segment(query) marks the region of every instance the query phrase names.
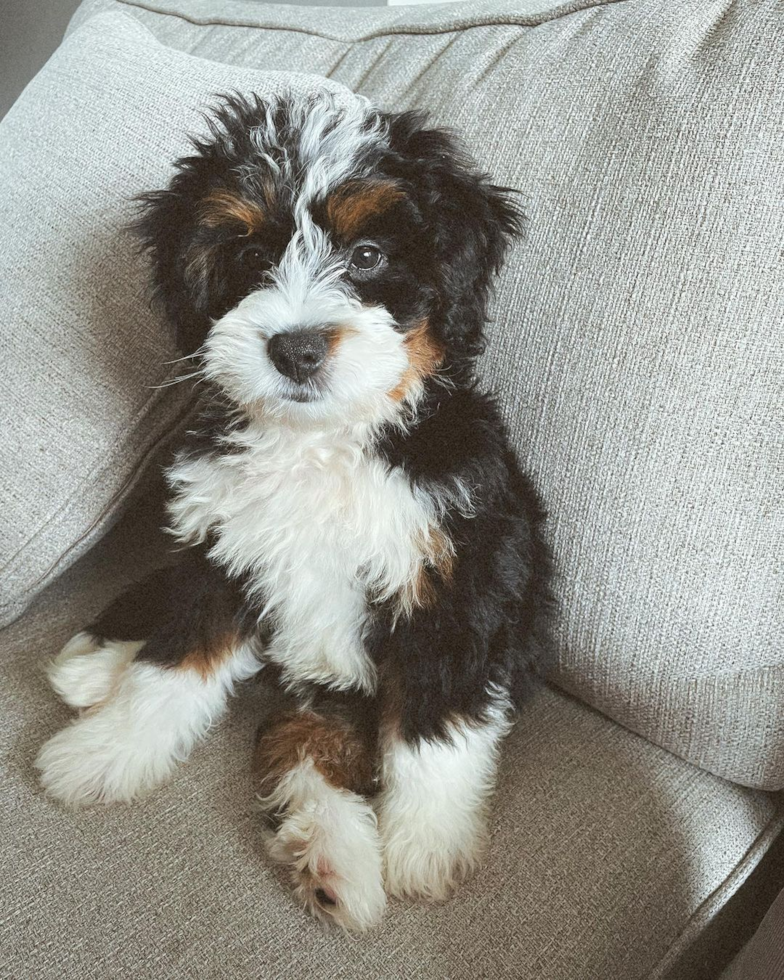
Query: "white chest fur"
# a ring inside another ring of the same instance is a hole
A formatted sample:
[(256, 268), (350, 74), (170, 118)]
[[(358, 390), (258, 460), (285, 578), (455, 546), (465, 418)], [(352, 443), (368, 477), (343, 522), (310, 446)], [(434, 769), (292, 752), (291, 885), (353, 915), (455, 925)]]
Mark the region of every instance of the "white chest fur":
[(274, 428), (235, 436), (234, 453), (177, 462), (168, 473), (175, 495), (170, 508), (173, 529), (179, 539), (192, 543), (203, 541), (211, 530), (216, 541), (210, 553), (233, 573), (249, 573), (254, 593), (275, 625), (274, 639), (266, 654), (282, 666), (289, 681), (310, 680), (340, 688), (359, 687), (370, 692), (375, 686), (375, 670), (364, 649), (363, 634), (368, 612), (367, 595), (383, 600), (405, 592), (421, 573), (426, 542), (431, 541), (438, 517), (436, 504), (427, 494), (413, 488), (405, 474), (362, 450), (361, 444), (320, 432), (301, 432)]

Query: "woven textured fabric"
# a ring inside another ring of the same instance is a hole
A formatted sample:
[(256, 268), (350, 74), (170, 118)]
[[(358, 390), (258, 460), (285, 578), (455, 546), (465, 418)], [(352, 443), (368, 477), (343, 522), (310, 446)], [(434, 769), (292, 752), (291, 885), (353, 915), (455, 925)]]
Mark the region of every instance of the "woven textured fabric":
[(521, 456), (537, 477), (551, 512), (551, 532), (560, 572), (559, 683), (629, 727), (713, 772), (752, 786), (784, 787), (784, 660), (781, 571), (784, 434), (781, 423), (784, 201), (784, 6), (776, 0), (672, 4), (671, 0), (551, 3), (540, 0), (492, 0), (435, 7), (326, 11), (201, 0), (88, 0), (76, 17), (79, 25), (99, 10), (124, 10), (168, 45), (239, 66), (293, 67), (329, 76), (393, 109), (428, 108), (435, 122), (458, 127), (482, 165), (522, 194), (529, 217), (527, 241), (517, 248), (502, 278), (483, 375), (499, 389)]
[(189, 401), (189, 386), (159, 387), (188, 372), (187, 363), (171, 363), (176, 354), (167, 328), (145, 299), (146, 269), (130, 236), (121, 230), (133, 216), (132, 196), (168, 181), (172, 160), (187, 151), (186, 133), (205, 128), (199, 113), (216, 92), (234, 89), (310, 91), (324, 85), (353, 99), (338, 85), (291, 73), (268, 73), (199, 62), (166, 49), (130, 19), (106, 14), (61, 46), (0, 125), (0, 273), (5, 305), (0, 351), (3, 364), (3, 435), (0, 441), (0, 482), (3, 504), (0, 510), (0, 622), (14, 618), (34, 594), (105, 531), (143, 471), (145, 463), (176, 426)]
[(432, 906), (393, 902), (380, 929), (363, 938), (326, 931), (297, 908), (263, 854), (261, 820), (254, 810), (250, 760), (255, 731), (265, 705), (264, 679), (245, 685), (226, 719), (168, 785), (134, 805), (66, 811), (43, 798), (31, 763), (39, 745), (68, 720), (69, 712), (56, 701), (43, 676), (42, 663), (112, 595), (160, 557), (151, 534), (161, 515), (146, 508), (142, 517), (132, 512), (110, 535), (40, 597), (28, 613), (0, 635), (1, 666), (0, 796), (5, 832), (0, 839), (0, 977), (42, 980), (241, 980), (245, 978), (349, 980), (455, 980), (540, 978), (544, 980), (649, 980), (681, 942), (681, 935), (737, 889), (765, 849), (758, 846), (782, 824), (780, 806), (767, 794), (733, 785), (693, 767), (568, 697), (547, 691), (531, 703), (505, 747), (500, 788), (493, 806), (492, 843), (487, 865), (447, 904)]

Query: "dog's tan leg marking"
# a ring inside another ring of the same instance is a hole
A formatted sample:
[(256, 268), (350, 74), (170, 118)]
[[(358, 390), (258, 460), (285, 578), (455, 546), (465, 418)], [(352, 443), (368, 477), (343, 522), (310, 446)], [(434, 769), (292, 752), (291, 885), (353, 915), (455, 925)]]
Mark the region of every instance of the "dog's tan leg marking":
[(367, 745), (347, 722), (307, 711), (284, 713), (275, 720), (258, 744), (257, 759), (262, 774), (262, 806), (280, 816), (280, 826), (267, 845), (272, 858), (289, 867), (297, 899), (314, 915), (350, 931), (362, 931), (375, 925), (384, 913), (385, 897), (381, 872), (381, 856), (375, 814), (362, 795), (372, 780), (372, 762)]

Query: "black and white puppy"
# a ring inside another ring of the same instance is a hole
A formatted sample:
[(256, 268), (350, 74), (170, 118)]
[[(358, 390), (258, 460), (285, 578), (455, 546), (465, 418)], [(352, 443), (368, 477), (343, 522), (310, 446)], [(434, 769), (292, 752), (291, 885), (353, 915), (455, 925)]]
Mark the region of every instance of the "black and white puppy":
[(547, 650), (550, 557), (542, 538), (543, 513), (531, 485), (518, 469), (493, 400), (475, 388), (473, 363), (482, 346), (488, 290), (521, 219), (507, 192), (476, 171), (447, 133), (427, 128), (417, 113), (385, 114), (363, 101), (318, 97), (225, 98), (166, 190), (145, 196), (139, 230), (153, 262), (155, 288), (201, 383), (203, 413), (169, 470), (170, 518), (180, 560), (125, 593), (68, 644), (49, 669), (52, 686), (68, 705), (84, 711), (42, 748), (37, 761), (46, 791), (67, 804), (132, 800), (165, 780), (221, 715), (235, 685), (262, 670), (290, 699), (263, 727), (258, 744), (259, 792), (274, 824), (269, 852), (290, 867), (297, 896), (313, 913), (357, 931), (378, 922), (388, 894), (441, 899), (474, 867), (481, 852), (501, 741)]

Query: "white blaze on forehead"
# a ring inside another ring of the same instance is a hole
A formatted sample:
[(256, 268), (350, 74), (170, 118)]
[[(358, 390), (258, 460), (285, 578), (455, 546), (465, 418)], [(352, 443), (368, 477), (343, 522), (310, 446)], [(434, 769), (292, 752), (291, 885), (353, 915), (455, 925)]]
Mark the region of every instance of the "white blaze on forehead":
[(295, 188), (293, 211), (296, 231), (274, 276), (281, 288), (297, 292), (296, 284), (314, 283), (314, 279), (329, 285), (337, 284), (342, 268), (337, 264), (326, 234), (313, 223), (310, 209), (316, 201), (325, 197), (329, 191), (348, 180), (366, 176), (365, 154), (371, 146), (387, 140), (387, 127), (365, 98), (357, 97), (340, 104), (331, 93), (323, 92), (311, 99), (289, 103), (289, 129), (286, 134), (279, 134), (275, 126), (274, 109), (267, 109), (265, 132), (258, 134), (257, 140), (263, 144), (266, 139), (273, 141), (283, 165), (281, 176), (287, 185)]
[[(332, 93), (324, 91), (302, 100), (271, 99), (267, 104), (264, 122), (255, 128), (252, 137), (262, 159), (267, 163), (274, 178), (295, 190), (295, 218), (297, 226), (301, 228), (301, 219), (315, 199), (326, 194), (329, 189), (352, 177), (362, 176), (365, 171), (363, 159), (371, 146), (387, 143), (388, 126), (366, 98), (358, 96), (340, 100)], [(285, 102), (287, 110), (283, 117), (285, 132), (280, 132), (278, 111)]]
[(310, 294), (318, 293), (322, 302), (330, 296), (333, 302), (345, 302), (348, 290), (341, 280), (345, 270), (343, 262), (334, 251), (324, 231), (315, 225), (309, 215), (303, 213), (297, 230), (292, 237), (278, 265), (270, 274), (270, 284), (285, 295), (293, 308), (307, 304)]
[(284, 301), (288, 308), (275, 326), (276, 332), (285, 328), (322, 325), (329, 321), (323, 316), (311, 323), (304, 311), (319, 303), (325, 308), (345, 305), (348, 293), (341, 279), (345, 270), (343, 261), (334, 251), (326, 233), (314, 223), (310, 210), (316, 201), (325, 198), (329, 191), (349, 180), (368, 176), (367, 152), (373, 145), (386, 144), (388, 137), (387, 124), (366, 98), (355, 96), (339, 100), (335, 94), (324, 91), (304, 99), (273, 98), (267, 103), (264, 122), (252, 132), (253, 141), (272, 172), (277, 183), (293, 190), (293, 212), (295, 231), (278, 266), (271, 274), (271, 287), (278, 290), (278, 307)]

